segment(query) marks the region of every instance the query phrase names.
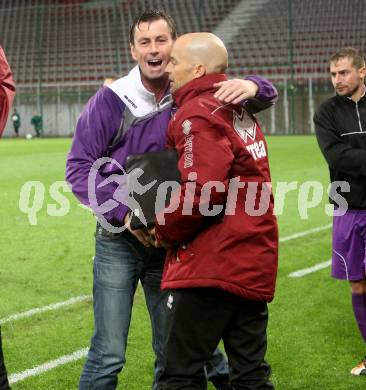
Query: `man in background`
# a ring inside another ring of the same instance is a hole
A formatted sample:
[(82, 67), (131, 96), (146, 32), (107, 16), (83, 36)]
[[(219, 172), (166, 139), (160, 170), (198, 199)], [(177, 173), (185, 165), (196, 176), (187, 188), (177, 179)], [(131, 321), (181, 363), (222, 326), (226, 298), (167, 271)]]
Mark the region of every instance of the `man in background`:
[(13, 125), (13, 127), (16, 137), (19, 137), (19, 130), (21, 123), (20, 116), (16, 108), (15, 107), (11, 117)]
[(11, 116), (11, 120), (13, 123), (13, 127), (15, 135), (18, 139), (19, 135), (20, 123), (20, 116), (18, 111), (15, 107), (13, 113)]
[[(3, 50), (0, 45), (0, 137), (4, 130), (8, 116), (12, 103), (15, 93), (15, 87), (11, 71)], [(7, 377), (3, 354), (1, 336), (1, 327), (0, 329), (0, 390), (6, 390), (10, 389)]]
[[(337, 279), (348, 280), (351, 288), (353, 310), (362, 338), (366, 343), (366, 275), (365, 271), (366, 261), (366, 111), (365, 80), (366, 70), (364, 57), (356, 48), (348, 47), (340, 50), (333, 54), (330, 59), (330, 74), (332, 83), (335, 89), (336, 95), (322, 103), (315, 113), (314, 119), (317, 139), (321, 150), (329, 166), (330, 178), (333, 187), (331, 199), (335, 199), (335, 191), (346, 200), (347, 204), (341, 205), (336, 205), (333, 221), (332, 260), (332, 276)], [(366, 356), (358, 365), (351, 370), (352, 375), (366, 375)]]
[(33, 116), (31, 119), (31, 123), (34, 127), (36, 134), (37, 137), (41, 137), (43, 134), (43, 120), (41, 115), (36, 111), (33, 112)]

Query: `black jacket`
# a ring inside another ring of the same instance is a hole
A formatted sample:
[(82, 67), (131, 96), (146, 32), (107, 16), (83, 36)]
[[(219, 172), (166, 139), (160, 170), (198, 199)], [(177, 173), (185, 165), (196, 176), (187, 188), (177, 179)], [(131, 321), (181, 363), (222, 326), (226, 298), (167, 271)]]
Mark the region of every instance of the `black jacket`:
[[(320, 105), (314, 116), (314, 121), (316, 128), (316, 134), (319, 145), (329, 166), (331, 182), (338, 181), (345, 181), (349, 183), (351, 191), (347, 192), (338, 189), (338, 193), (345, 198), (350, 209), (366, 209), (366, 94), (356, 103), (347, 97), (335, 96), (329, 99)], [(333, 204), (338, 202), (331, 201)]]

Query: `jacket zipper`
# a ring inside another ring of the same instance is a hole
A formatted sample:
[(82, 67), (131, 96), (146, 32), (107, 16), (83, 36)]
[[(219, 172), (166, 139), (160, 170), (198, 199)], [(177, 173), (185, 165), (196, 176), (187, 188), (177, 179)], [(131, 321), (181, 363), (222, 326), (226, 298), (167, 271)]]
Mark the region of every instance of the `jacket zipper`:
[(157, 110), (159, 112), (166, 108), (169, 104), (171, 104), (173, 100), (172, 99), (172, 95), (170, 94), (163, 97), (163, 98), (160, 102), (156, 104)]
[(360, 119), (360, 117), (358, 107), (358, 102), (354, 103), (356, 104), (356, 110), (358, 119), (359, 127), (360, 131), (363, 132), (362, 125)]

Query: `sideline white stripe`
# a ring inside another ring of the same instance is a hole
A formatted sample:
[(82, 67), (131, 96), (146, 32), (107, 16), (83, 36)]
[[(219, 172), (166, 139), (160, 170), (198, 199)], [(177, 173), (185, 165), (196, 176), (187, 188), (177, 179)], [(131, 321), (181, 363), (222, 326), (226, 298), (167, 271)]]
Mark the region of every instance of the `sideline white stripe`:
[(22, 372), (13, 374), (8, 377), (10, 384), (13, 384), (23, 380), (29, 377), (36, 376), (62, 365), (72, 362), (76, 361), (86, 356), (89, 348), (84, 348), (69, 355), (65, 355), (55, 360), (50, 361), (38, 366), (26, 370)]
[[(92, 299), (92, 295), (84, 295), (80, 296), (76, 296), (66, 301), (60, 302), (42, 307), (31, 309), (25, 312), (17, 313), (9, 316), (0, 320), (0, 325), (23, 318), (29, 317), (33, 315), (41, 313), (52, 310), (56, 310), (62, 307), (75, 304), (76, 303), (90, 299)], [(332, 224), (328, 224), (302, 232), (298, 233), (288, 236), (280, 238), (278, 242), (284, 242), (289, 241), (293, 239), (300, 238), (312, 233), (328, 229), (332, 226)]]
[(332, 224), (328, 224), (322, 226), (305, 231), (288, 236), (284, 237), (279, 239), (279, 242), (283, 242), (295, 239), (317, 232), (328, 229), (332, 227)]
[(327, 260), (327, 261), (320, 263), (316, 264), (315, 266), (303, 269), (293, 272), (288, 275), (289, 277), (298, 278), (317, 271), (322, 269), (326, 268), (331, 265), (331, 260)]
[(83, 295), (81, 296), (77, 296), (65, 301), (56, 303), (41, 307), (32, 309), (24, 312), (14, 314), (9, 316), (2, 319), (0, 319), (0, 325), (4, 324), (8, 322), (17, 320), (22, 318), (29, 317), (36, 314), (42, 313), (48, 311), (59, 309), (59, 308), (75, 304), (92, 298), (91, 295)]

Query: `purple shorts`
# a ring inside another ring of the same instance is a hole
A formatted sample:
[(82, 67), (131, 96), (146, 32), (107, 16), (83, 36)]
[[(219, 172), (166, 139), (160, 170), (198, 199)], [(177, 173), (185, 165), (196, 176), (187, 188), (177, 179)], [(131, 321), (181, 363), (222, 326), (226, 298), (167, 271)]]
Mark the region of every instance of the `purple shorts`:
[(366, 278), (366, 210), (349, 210), (342, 216), (334, 216), (333, 221), (332, 256), (332, 276), (337, 279), (356, 281), (361, 280)]

